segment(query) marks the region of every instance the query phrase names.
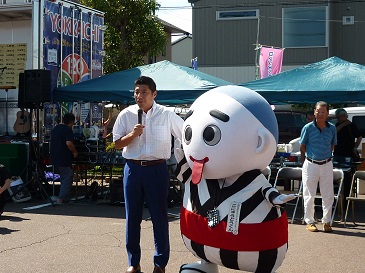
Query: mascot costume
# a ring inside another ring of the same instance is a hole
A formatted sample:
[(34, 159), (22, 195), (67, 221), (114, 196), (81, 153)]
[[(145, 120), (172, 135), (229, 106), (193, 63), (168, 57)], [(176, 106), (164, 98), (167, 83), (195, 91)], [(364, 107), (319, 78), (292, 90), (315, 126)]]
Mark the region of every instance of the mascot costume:
[(277, 149), (278, 129), (275, 115), (267, 101), (257, 93), (247, 88), (236, 86), (225, 86), (213, 89), (200, 96), (192, 105), (185, 118), (182, 141), (176, 143), (175, 154), (178, 161), (176, 172), (179, 179), (185, 183), (185, 188), (180, 221), (182, 237), (187, 248), (202, 261), (196, 263), (183, 265), (179, 272), (188, 273), (198, 272), (214, 273), (218, 272), (218, 265), (237, 270), (256, 272), (273, 272), (283, 263), (288, 245), (288, 224), (286, 214), (281, 205), (297, 196), (280, 194), (268, 181), (260, 171), (269, 165)]

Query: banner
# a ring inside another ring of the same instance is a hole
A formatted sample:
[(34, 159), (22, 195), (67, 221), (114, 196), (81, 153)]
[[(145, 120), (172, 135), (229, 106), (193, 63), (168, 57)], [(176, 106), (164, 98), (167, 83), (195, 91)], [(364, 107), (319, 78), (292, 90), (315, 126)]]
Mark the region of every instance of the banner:
[[(98, 77), (102, 75), (103, 41), (103, 32), (104, 18), (97, 14), (91, 13), (88, 9), (82, 10), (73, 6), (61, 5), (52, 1), (45, 1), (44, 26), (44, 68), (51, 71), (51, 99), (53, 102), (53, 88), (61, 86), (65, 86)], [(56, 108), (58, 116), (62, 116), (66, 113), (72, 111), (76, 118), (76, 125), (83, 125), (81, 115), (88, 115), (80, 111), (79, 102), (71, 103), (66, 102), (61, 104)], [(45, 127), (51, 129), (56, 124), (50, 123), (50, 118), (45, 117)], [(84, 108), (90, 108), (89, 106)]]
[(14, 44), (0, 44), (0, 64), (3, 68), (0, 68), (0, 86), (19, 86), (19, 73), (24, 72), (26, 67), (27, 55), (27, 43), (16, 43)]
[(103, 32), (101, 29), (104, 23), (104, 19), (85, 10), (77, 9), (51, 2), (45, 0), (44, 31), (44, 67), (51, 70), (51, 89), (57, 86), (63, 86), (76, 83), (101, 76), (102, 72), (102, 56), (101, 51), (103, 47)]
[(272, 76), (281, 72), (283, 56), (284, 49), (277, 48), (261, 47), (260, 52), (259, 66), (260, 68), (260, 79), (265, 78), (271, 76)]

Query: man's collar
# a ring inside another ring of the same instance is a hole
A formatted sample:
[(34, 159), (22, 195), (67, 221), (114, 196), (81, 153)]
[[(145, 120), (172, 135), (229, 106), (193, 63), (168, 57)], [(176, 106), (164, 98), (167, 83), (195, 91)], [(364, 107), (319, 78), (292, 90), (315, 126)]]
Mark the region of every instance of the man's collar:
[[(330, 127), (330, 123), (327, 121), (325, 121), (326, 127)], [(316, 127), (318, 127), (317, 124), (316, 119), (314, 119), (313, 122)]]

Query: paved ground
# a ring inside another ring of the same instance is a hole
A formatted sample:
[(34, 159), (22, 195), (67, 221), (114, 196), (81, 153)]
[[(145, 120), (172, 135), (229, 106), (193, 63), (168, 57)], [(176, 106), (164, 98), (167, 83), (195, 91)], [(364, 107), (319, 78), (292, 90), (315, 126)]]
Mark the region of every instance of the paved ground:
[[(111, 205), (102, 201), (92, 201), (86, 200), (65, 205), (47, 206), (30, 210), (26, 209), (35, 205), (42, 205), (47, 204), (42, 200), (34, 200), (21, 203), (9, 203), (4, 213), (0, 218), (0, 272), (25, 272), (29, 273), (36, 272), (120, 272), (124, 273), (127, 266), (126, 252), (124, 246), (124, 232), (125, 228), (124, 207)], [(357, 218), (362, 221), (362, 226), (344, 228), (342, 223), (335, 222), (334, 227), (334, 233), (329, 234), (321, 232), (311, 233), (305, 230), (305, 226), (299, 222), (289, 225), (289, 250), (283, 264), (277, 272), (365, 272), (365, 267), (362, 263), (365, 259), (365, 206), (361, 203), (356, 212)], [(167, 269), (167, 273), (177, 273), (181, 264), (196, 261), (195, 257), (187, 251), (181, 240), (178, 219), (170, 218), (171, 257)], [(150, 221), (142, 221), (142, 269), (144, 273), (150, 273), (153, 269), (152, 260), (153, 248), (152, 225)], [(221, 268), (220, 273), (231, 273), (236, 271)], [(171, 208), (172, 213), (178, 212), (179, 208)], [(148, 217), (148, 212), (146, 208), (144, 217)]]

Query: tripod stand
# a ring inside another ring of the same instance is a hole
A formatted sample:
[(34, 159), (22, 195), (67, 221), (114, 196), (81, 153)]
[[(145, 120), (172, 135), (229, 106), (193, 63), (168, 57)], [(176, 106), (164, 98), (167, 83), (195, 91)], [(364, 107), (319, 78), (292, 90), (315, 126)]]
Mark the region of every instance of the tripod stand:
[[(10, 199), (29, 185), (35, 185), (40, 192), (41, 196), (44, 194), (43, 198), (50, 201), (51, 205), (54, 206), (54, 202), (47, 192), (43, 185), (44, 183), (48, 184), (43, 174), (40, 170), (39, 165), (39, 149), (38, 132), (37, 135), (37, 139), (36, 144), (33, 140), (31, 134), (30, 135), (28, 141), (29, 146), (28, 159), (28, 163), (24, 170), (20, 173), (23, 174), (26, 170), (26, 176), (28, 181), (20, 187), (14, 192), (13, 192), (9, 198)], [(39, 121), (39, 108), (37, 108), (36, 117), (37, 125)], [(32, 108), (30, 111), (30, 116), (32, 116)], [(33, 178), (29, 179), (29, 174)]]

